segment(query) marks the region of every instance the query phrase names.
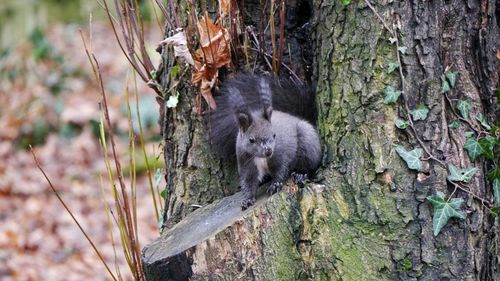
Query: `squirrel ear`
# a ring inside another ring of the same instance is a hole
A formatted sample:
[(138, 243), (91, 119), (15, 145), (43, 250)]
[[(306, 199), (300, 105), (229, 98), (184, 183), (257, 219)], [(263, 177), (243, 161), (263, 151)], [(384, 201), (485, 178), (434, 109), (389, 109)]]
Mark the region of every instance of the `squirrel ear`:
[(245, 132), (251, 124), (252, 121), (251, 118), (248, 114), (244, 113), (238, 113), (237, 117), (240, 128), (241, 129)]
[(272, 114), (272, 108), (273, 107), (269, 106), (265, 108), (264, 111), (264, 118), (268, 120), (269, 121), (270, 121)]

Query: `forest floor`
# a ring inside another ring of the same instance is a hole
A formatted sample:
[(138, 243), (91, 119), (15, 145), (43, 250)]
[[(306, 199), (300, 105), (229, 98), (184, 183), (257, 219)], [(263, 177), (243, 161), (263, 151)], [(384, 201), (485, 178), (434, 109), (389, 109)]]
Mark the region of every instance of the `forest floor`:
[[(102, 99), (84, 49), (77, 25), (55, 25), (46, 30), (33, 32), (31, 37), (14, 49), (0, 52), (0, 280), (111, 280), (100, 260), (54, 194), (38, 169), (28, 149), (32, 144), (42, 166), (68, 206), (114, 270), (114, 254), (104, 202), (113, 204), (106, 168), (97, 130), (101, 114), (98, 104)], [(82, 31), (100, 64), (107, 94), (111, 118), (115, 128), (117, 149), (122, 165), (127, 171), (129, 160), (129, 144), (125, 92), (126, 81), (132, 81), (133, 73), (115, 41), (114, 34), (107, 23), (93, 23), (91, 33), (88, 27)], [(155, 93), (138, 80), (139, 105), (143, 125), (148, 127), (144, 135), (148, 141), (146, 146), (150, 159), (162, 159), (157, 121), (158, 107), (154, 99)], [(150, 242), (159, 234), (146, 172), (141, 172), (137, 180), (137, 212), (141, 247)], [(121, 248), (117, 246), (118, 263), (125, 281), (131, 280)], [(154, 32), (148, 35), (153, 43), (161, 40), (161, 30), (155, 25)], [(137, 151), (135, 156), (139, 164), (144, 157)], [(116, 242), (120, 240), (116, 226), (113, 233)], [(153, 45), (150, 53), (159, 61)], [(131, 121), (136, 122), (137, 117), (133, 116)]]

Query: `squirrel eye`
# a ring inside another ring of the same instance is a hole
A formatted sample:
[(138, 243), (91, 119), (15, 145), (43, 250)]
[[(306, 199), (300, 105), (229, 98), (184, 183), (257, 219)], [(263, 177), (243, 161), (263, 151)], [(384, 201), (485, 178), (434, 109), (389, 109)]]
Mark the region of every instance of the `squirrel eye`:
[(249, 141), (251, 143), (255, 143), (255, 138), (250, 138)]
[(273, 134), (273, 138), (276, 138), (276, 134)]

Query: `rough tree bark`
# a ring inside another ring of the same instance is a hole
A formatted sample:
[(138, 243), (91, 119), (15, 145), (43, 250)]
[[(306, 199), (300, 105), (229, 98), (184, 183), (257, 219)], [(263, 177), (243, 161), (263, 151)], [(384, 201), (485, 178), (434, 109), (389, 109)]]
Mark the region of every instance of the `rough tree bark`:
[[(184, 221), (163, 233), (162, 237), (144, 250), (145, 267), (150, 280), (191, 278), (198, 280), (500, 280), (500, 235), (499, 220), (494, 218), (482, 202), (471, 194), (492, 201), (491, 187), (484, 177), (489, 164), (480, 159), (473, 163), (464, 149), (465, 132), (471, 129), (463, 122), (457, 130), (449, 128), (449, 123), (458, 117), (452, 112), (457, 99), (471, 98), (473, 105), (471, 116), (481, 113), (490, 121), (495, 120), (495, 91), (499, 86), (499, 61), (495, 54), (500, 46), (499, 7), (495, 1), (379, 1), (374, 7), (376, 14), (364, 1), (355, 1), (344, 7), (340, 1), (315, 0), (311, 4), (313, 17), (309, 21), (314, 47), (313, 79), (317, 82), (319, 113), (318, 124), (325, 147), (325, 160), (316, 183), (301, 189), (291, 186), (288, 190), (269, 199), (264, 197), (253, 209), (238, 213), (234, 202), (239, 195), (216, 201), (237, 189), (226, 187), (234, 183), (234, 173), (209, 156), (202, 135), (202, 127), (192, 111), (193, 95), (187, 90), (175, 112), (167, 112), (164, 127), (169, 192), (166, 218), (175, 223), (190, 212), (189, 204), (209, 205), (188, 216)], [(451, 219), (438, 236), (432, 236), (432, 206), (424, 199), (438, 191), (465, 199), (463, 209), (467, 215), (465, 220)], [(423, 145), (438, 161), (425, 154), (425, 170), (419, 173), (410, 170), (393, 149), (396, 143), (409, 150)], [(459, 167), (474, 166), (479, 169), (469, 184), (470, 192), (456, 190), (447, 180), (447, 163)], [(397, 117), (407, 118), (407, 110), (413, 110), (422, 102), (431, 110), (426, 120), (414, 122), (414, 129), (399, 130), (393, 125)], [(380, 16), (388, 27), (398, 31), (404, 84), (399, 75), (387, 72), (388, 64), (398, 62), (396, 47), (389, 40), (392, 35), (384, 27), (376, 13)], [(460, 73), (456, 88), (449, 93), (450, 103), (441, 92), (441, 76), (449, 68)], [(203, 224), (213, 224), (211, 228), (180, 248), (172, 248), (171, 240), (201, 229)], [(384, 105), (382, 92), (389, 84), (404, 92), (396, 105)], [(220, 221), (214, 220), (196, 221), (196, 217), (219, 217), (222, 212), (228, 215)], [(293, 2), (292, 6), (304, 8), (307, 4)], [(247, 13), (252, 17), (259, 17), (254, 13)]]

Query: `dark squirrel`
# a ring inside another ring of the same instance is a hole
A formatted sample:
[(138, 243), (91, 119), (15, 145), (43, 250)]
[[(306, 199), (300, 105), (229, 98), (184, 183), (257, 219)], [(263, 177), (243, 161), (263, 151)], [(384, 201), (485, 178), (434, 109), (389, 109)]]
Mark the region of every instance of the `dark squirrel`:
[(319, 137), (317, 131), (313, 125), (316, 120), (316, 109), (314, 95), (310, 87), (298, 86), (290, 82), (273, 79), (265, 77), (240, 74), (224, 83), (220, 95), (216, 98), (217, 110), (211, 115), (210, 130), (210, 142), (223, 158), (232, 158), (236, 155), (241, 188), (245, 198), (241, 203), (242, 209), (246, 209), (255, 203), (256, 190), (266, 177), (270, 177), (271, 182), (267, 192), (272, 193), (279, 192), (282, 188), (285, 181), (292, 172), (297, 180), (302, 179), (316, 170), (319, 166), (321, 158), (321, 149)]

